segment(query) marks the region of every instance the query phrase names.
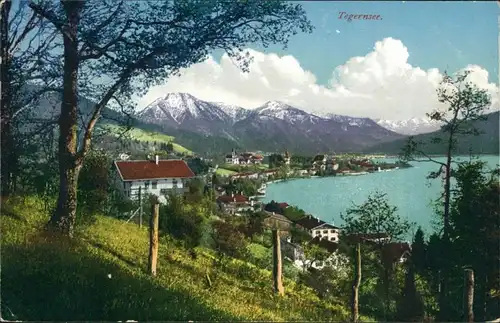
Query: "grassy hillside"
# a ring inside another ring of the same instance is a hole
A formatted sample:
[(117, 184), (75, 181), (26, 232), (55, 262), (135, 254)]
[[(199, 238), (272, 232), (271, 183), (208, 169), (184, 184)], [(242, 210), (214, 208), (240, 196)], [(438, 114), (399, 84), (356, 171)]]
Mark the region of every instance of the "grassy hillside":
[[(145, 130), (133, 127), (126, 134), (133, 140), (137, 140), (145, 142), (167, 143), (172, 142), (174, 151), (178, 153), (190, 154), (194, 153), (192, 151), (173, 141), (177, 138), (158, 132)], [(113, 133), (117, 134), (122, 131), (121, 127), (113, 124), (107, 124), (101, 126), (111, 130)]]
[[(477, 121), (471, 124), (474, 127), (480, 131), (480, 135), (476, 136), (459, 136), (456, 153), (468, 155), (471, 151), (475, 154), (499, 154), (500, 143), (499, 138), (499, 112), (495, 112), (487, 115), (487, 120), (483, 121)], [(421, 148), (428, 154), (433, 154), (438, 155), (446, 153), (446, 135), (439, 131), (414, 136), (414, 141), (425, 143)], [(407, 142), (407, 138), (402, 139), (374, 146), (365, 151), (371, 153), (375, 152), (377, 153), (398, 154)], [(439, 137), (442, 141), (439, 143), (432, 143), (431, 138)]]
[[(16, 315), (18, 320), (62, 320), (110, 321), (123, 320), (218, 320), (233, 321), (248, 320), (277, 321), (330, 320), (337, 321), (347, 319), (348, 313), (342, 306), (321, 301), (310, 289), (285, 279), (286, 297), (280, 298), (273, 296), (271, 273), (241, 261), (233, 260), (224, 270), (212, 268), (213, 255), (206, 249), (199, 249), (197, 259), (192, 259), (187, 251), (171, 240), (162, 238), (159, 253), (158, 276), (154, 279), (145, 273), (148, 255), (148, 232), (146, 228), (107, 217), (99, 216), (93, 224), (81, 227), (72, 241), (45, 232), (42, 228), (48, 217), (40, 201), (34, 198), (26, 198), (22, 200), (3, 202), (1, 227), (2, 285), (2, 304)], [(213, 285), (209, 287), (204, 277), (209, 269)], [(5, 309), (3, 318), (8, 318)]]

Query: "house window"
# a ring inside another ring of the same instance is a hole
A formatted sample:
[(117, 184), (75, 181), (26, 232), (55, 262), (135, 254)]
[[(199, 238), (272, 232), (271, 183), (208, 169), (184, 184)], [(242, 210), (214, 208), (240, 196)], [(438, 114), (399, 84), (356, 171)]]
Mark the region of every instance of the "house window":
[(328, 230), (323, 230), (323, 234), (328, 234)]
[(148, 189), (149, 187), (150, 182), (148, 181), (146, 181), (145, 184), (145, 189)]
[(123, 182), (123, 188), (126, 189), (126, 182)]
[(157, 181), (153, 181), (152, 184), (152, 189), (157, 189)]
[(330, 230), (331, 233), (335, 233), (337, 231), (335, 230)]
[(178, 182), (175, 178), (172, 182), (174, 188), (177, 188)]

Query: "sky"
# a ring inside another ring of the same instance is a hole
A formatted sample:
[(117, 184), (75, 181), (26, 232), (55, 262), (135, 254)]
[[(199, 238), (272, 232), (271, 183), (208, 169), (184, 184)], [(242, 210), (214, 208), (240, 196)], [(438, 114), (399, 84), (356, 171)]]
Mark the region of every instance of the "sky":
[[(139, 109), (170, 92), (187, 92), (202, 100), (220, 102), (253, 109), (269, 101), (282, 101), (307, 111), (319, 114), (331, 113), (379, 119), (400, 120), (425, 117), (425, 113), (439, 107), (436, 94), (436, 90), (444, 72), (455, 73), (465, 69), (472, 70), (468, 80), (489, 91), (492, 96), (493, 109), (498, 109), (498, 77), (499, 55), (498, 42), (500, 9), (495, 1), (459, 2), (407, 2), (403, 1), (383, 2), (325, 2), (303, 1), (302, 5), (315, 28), (311, 34), (299, 34), (291, 38), (287, 50), (274, 46), (265, 49), (255, 45), (247, 48), (254, 58), (249, 73), (244, 74), (221, 52), (214, 52), (205, 61), (183, 70), (181, 76), (169, 78), (164, 84), (154, 87), (138, 101)], [(381, 20), (351, 20), (339, 19), (339, 12), (350, 14), (369, 14), (380, 15)]]

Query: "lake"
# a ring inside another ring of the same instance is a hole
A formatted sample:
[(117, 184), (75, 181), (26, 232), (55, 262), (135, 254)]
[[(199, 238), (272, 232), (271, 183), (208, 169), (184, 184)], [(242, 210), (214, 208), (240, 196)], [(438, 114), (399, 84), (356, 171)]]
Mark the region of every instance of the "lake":
[[(421, 226), (427, 235), (432, 231), (436, 217), (433, 210), (432, 203), (442, 193), (442, 179), (429, 180), (425, 178), (430, 172), (439, 170), (439, 165), (428, 162), (412, 162), (413, 168), (401, 169), (385, 172), (377, 172), (365, 175), (312, 178), (291, 180), (284, 182), (269, 184), (264, 202), (274, 201), (290, 203), (323, 220), (338, 226), (342, 225), (340, 214), (345, 211), (355, 203), (359, 204), (364, 202), (369, 194), (378, 190), (386, 193), (390, 203), (398, 208), (400, 215)], [(499, 163), (499, 156), (482, 156), (481, 160), (485, 161), (491, 169)], [(443, 163), (446, 158), (435, 158)], [(459, 160), (467, 160), (467, 157), (463, 157)]]

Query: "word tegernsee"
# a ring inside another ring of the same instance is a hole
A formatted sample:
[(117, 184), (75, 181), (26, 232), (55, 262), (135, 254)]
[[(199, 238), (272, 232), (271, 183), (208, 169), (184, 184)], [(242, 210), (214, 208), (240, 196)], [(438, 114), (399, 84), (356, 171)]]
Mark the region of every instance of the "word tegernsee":
[(382, 20), (382, 18), (380, 15), (366, 14), (348, 14), (345, 12), (339, 12), (338, 20), (339, 19), (343, 19), (349, 21), (347, 22), (351, 22), (354, 18), (354, 20)]

